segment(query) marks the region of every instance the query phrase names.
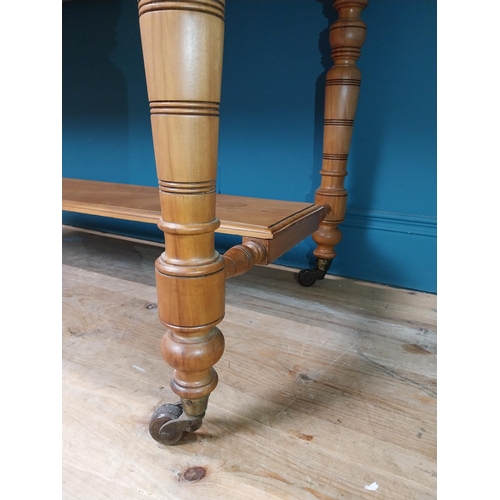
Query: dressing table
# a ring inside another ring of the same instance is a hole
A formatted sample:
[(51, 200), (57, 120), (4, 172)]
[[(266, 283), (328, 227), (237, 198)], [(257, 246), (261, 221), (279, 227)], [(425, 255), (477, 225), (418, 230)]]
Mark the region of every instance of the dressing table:
[[(225, 307), (225, 280), (245, 272), (255, 265), (268, 265), (311, 234), (315, 243), (316, 268), (303, 270), (297, 275), (300, 285), (309, 286), (325, 276), (335, 255), (335, 247), (342, 238), (338, 225), (344, 220), (347, 198), (344, 183), (361, 78), (356, 62), (365, 39), (366, 27), (360, 16), (369, 0), (335, 0), (334, 5), (339, 17), (330, 28), (331, 56), (334, 64), (326, 76), (323, 152), (321, 183), (317, 190), (314, 204), (260, 199), (216, 194), (216, 183), (224, 26), (225, 0), (138, 0), (138, 12), (150, 110), (158, 188), (63, 178), (62, 210), (156, 224), (165, 235), (165, 249), (155, 264), (159, 319), (167, 330), (160, 345), (164, 360), (174, 369), (170, 387), (180, 399), (179, 403), (163, 405), (154, 412), (150, 422), (150, 435), (162, 444), (175, 444), (185, 432), (195, 432), (202, 424), (210, 393), (216, 388), (218, 377), (213, 367), (224, 353), (224, 337), (217, 325), (223, 320)], [(221, 255), (214, 248), (214, 232), (241, 236), (242, 242)]]

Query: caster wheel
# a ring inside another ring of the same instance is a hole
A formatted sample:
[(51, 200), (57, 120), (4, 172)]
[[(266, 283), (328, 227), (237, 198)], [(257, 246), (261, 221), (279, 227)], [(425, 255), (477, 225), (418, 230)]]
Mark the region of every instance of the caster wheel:
[(299, 272), (299, 273), (295, 275), (296, 279), (296, 280), (301, 286), (308, 287), (312, 286), (316, 283), (317, 279), (317, 271), (314, 269), (304, 269)]
[(170, 433), (166, 436), (162, 429), (166, 423), (176, 420), (182, 415), (183, 411), (180, 403), (178, 404), (165, 404), (157, 408), (152, 415), (149, 426), (150, 435), (158, 442), (162, 444), (175, 444), (182, 436), (182, 430), (179, 432)]
[(180, 441), (183, 436), (188, 435), (185, 433), (193, 433), (201, 427), (204, 414), (196, 416), (189, 416), (184, 414), (181, 403), (176, 404), (166, 404), (161, 406), (156, 409), (151, 418), (149, 427), (150, 435), (158, 442), (164, 445), (173, 445)]

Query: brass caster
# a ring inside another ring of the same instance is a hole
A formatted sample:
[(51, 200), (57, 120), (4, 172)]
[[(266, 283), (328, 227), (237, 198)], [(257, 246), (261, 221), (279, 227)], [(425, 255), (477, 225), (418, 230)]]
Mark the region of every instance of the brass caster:
[(155, 410), (150, 420), (149, 429), (150, 435), (158, 442), (164, 445), (172, 445), (177, 443), (186, 432), (194, 432), (201, 427), (204, 414), (194, 417), (185, 415), (183, 412), (181, 402), (174, 404), (166, 404), (162, 405)]

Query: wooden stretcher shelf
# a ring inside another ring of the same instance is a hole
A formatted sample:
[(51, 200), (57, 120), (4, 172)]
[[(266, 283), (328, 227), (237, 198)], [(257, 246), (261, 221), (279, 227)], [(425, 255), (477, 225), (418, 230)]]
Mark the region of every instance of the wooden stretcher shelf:
[[(271, 262), (315, 231), (328, 211), (328, 207), (308, 203), (273, 200), (217, 194), (216, 213), (221, 223), (217, 233), (237, 235), (247, 238), (256, 238), (262, 240), (275, 240), (273, 243), (266, 241), (269, 256), (267, 264)], [(157, 224), (160, 218), (160, 205), (158, 188), (152, 187), (64, 178), (62, 182), (62, 209), (67, 211), (101, 216), (148, 223)]]

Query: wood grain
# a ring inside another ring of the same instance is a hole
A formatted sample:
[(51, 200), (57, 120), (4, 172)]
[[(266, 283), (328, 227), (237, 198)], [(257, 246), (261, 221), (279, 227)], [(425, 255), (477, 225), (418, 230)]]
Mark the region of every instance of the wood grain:
[[(308, 222), (307, 232), (312, 233), (326, 211), (325, 207), (308, 203), (264, 199), (218, 194), (216, 198), (216, 215), (222, 225), (215, 231), (225, 234), (231, 234), (262, 239), (272, 239), (280, 233), (299, 223)], [(143, 186), (64, 178), (62, 182), (62, 209), (68, 211), (149, 223), (157, 224), (160, 218), (160, 203), (158, 193), (158, 188)]]
[[(224, 260), (214, 248), (214, 231), (221, 225), (216, 216), (216, 181), (218, 157), (219, 107), (221, 91), (225, 0), (138, 0), (138, 7), (141, 41), (150, 111), (153, 143), (159, 190), (153, 197), (159, 197), (161, 214), (157, 225), (164, 232), (165, 250), (155, 262), (159, 321), (167, 329), (160, 345), (163, 358), (173, 370), (170, 387), (181, 399), (184, 415), (198, 420), (184, 421), (187, 430), (192, 424), (199, 425), (207, 408), (208, 398), (217, 385), (218, 377), (213, 367), (222, 356), (224, 349), (224, 338), (217, 326), (223, 319), (225, 308), (225, 279)], [(159, 415), (152, 434), (158, 440), (162, 439), (160, 430), (165, 423)], [(174, 443), (182, 434), (182, 430), (167, 435), (169, 442)]]
[[(175, 499), (374, 499), (436, 499), (436, 296), (330, 276), (311, 288), (298, 287), (288, 269), (260, 267), (227, 281), (226, 317), (221, 324), (226, 340), (225, 356), (216, 364), (220, 379), (201, 429), (181, 445), (166, 448), (152, 440), (147, 429), (150, 414), (157, 405), (176, 398), (167, 384), (172, 371), (163, 361), (158, 349), (164, 328), (158, 323), (154, 282), (154, 255), (160, 249), (129, 241), (122, 241), (66, 229), (63, 233), (63, 493), (65, 500), (142, 498)], [(374, 481), (380, 486), (375, 492), (364, 489)]]
[(313, 239), (317, 245), (314, 254), (319, 260), (330, 261), (336, 256), (335, 246), (341, 241), (342, 235), (338, 225), (344, 220), (347, 202), (347, 192), (344, 185), (358, 100), (361, 80), (361, 73), (356, 64), (366, 37), (366, 25), (361, 19), (361, 14), (368, 4), (368, 0), (335, 0), (333, 4), (338, 13), (338, 19), (331, 25), (329, 35), (333, 65), (326, 75), (323, 139), (323, 156), (321, 173), (321, 185), (316, 191), (315, 198), (316, 204), (328, 204), (332, 209), (313, 236)]

